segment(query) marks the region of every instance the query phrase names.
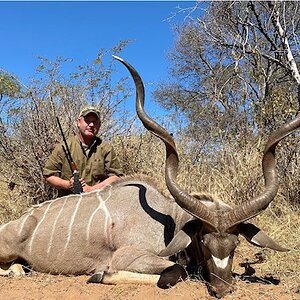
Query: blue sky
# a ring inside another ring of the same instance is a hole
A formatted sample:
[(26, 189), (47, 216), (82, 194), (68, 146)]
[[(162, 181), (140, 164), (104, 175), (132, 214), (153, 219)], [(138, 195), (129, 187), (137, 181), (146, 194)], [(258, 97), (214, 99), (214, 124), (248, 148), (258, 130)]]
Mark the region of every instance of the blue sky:
[[(93, 61), (96, 57), (99, 48), (109, 49), (117, 44), (121, 40), (134, 40), (122, 53), (122, 57), (134, 66), (140, 73), (146, 86), (146, 92), (149, 93), (158, 81), (167, 76), (168, 64), (166, 57), (167, 52), (172, 48), (174, 41), (173, 24), (182, 21), (185, 15), (180, 13), (176, 18), (168, 19), (176, 12), (178, 7), (183, 8), (194, 6), (195, 1), (101, 1), (83, 2), (79, 1), (55, 2), (20, 2), (0, 2), (0, 13), (1, 17), (0, 32), (1, 41), (0, 54), (0, 67), (16, 76), (25, 83), (32, 77), (39, 62), (37, 57), (42, 56), (54, 61), (57, 56), (74, 59), (74, 64), (78, 65)], [(124, 68), (120, 63), (120, 69)]]

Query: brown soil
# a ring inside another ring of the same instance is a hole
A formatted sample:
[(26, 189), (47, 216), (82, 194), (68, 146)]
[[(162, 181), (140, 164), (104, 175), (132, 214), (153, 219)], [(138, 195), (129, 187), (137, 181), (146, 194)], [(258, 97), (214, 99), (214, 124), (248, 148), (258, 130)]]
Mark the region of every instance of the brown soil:
[[(86, 284), (87, 276), (79, 276), (73, 277), (48, 275), (37, 273), (33, 273), (32, 275), (18, 278), (14, 278), (0, 277), (0, 299), (22, 299), (26, 300), (33, 299), (56, 299), (61, 300), (70, 299), (74, 300), (115, 299), (134, 299), (138, 300), (151, 299), (157, 299), (161, 300), (166, 299), (178, 300), (193, 299), (213, 299), (208, 293), (204, 283), (192, 281), (181, 282), (171, 289), (165, 290), (160, 289), (152, 285), (136, 285), (128, 284), (116, 285)], [(299, 282), (297, 283), (295, 278), (290, 280), (288, 277), (277, 285), (273, 284), (249, 283), (238, 280), (235, 283), (235, 291), (231, 294), (227, 295), (223, 299), (243, 299), (287, 300), (300, 299)]]

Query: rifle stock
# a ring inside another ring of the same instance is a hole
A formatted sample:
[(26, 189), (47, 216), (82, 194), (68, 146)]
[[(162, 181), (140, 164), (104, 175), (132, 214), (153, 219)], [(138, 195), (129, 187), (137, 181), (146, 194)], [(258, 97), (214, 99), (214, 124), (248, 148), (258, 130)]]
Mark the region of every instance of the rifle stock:
[(74, 170), (73, 173), (74, 182), (73, 186), (73, 190), (75, 194), (79, 194), (83, 192), (83, 190), (82, 186), (80, 182), (80, 179), (78, 170)]

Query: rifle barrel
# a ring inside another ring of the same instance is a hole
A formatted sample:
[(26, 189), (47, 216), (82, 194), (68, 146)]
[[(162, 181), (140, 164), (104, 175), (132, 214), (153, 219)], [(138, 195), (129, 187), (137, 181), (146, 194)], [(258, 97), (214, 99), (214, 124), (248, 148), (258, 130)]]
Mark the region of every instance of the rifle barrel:
[(71, 169), (74, 179), (74, 185), (73, 190), (75, 194), (79, 194), (83, 192), (83, 189), (81, 185), (80, 180), (79, 173), (76, 165), (72, 158), (71, 153), (66, 140), (63, 130), (58, 117), (56, 117), (57, 121), (61, 134), (62, 135), (65, 146), (62, 146), (66, 157)]

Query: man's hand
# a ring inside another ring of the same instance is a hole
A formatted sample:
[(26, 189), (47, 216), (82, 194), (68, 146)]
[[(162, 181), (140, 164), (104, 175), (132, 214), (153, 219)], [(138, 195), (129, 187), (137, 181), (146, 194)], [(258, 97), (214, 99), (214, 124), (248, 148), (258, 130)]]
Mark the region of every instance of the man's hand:
[[(72, 191), (73, 193), (74, 191), (74, 177), (73, 177), (69, 180), (69, 184), (68, 189)], [(82, 177), (81, 179), (80, 177), (79, 181), (83, 190), (83, 192), (87, 192), (87, 190), (85, 190), (85, 188), (87, 185)]]
[(94, 190), (92, 186), (87, 185), (85, 181), (83, 181), (85, 180), (81, 178), (80, 180), (82, 188), (83, 188), (83, 192), (89, 192), (93, 190)]

